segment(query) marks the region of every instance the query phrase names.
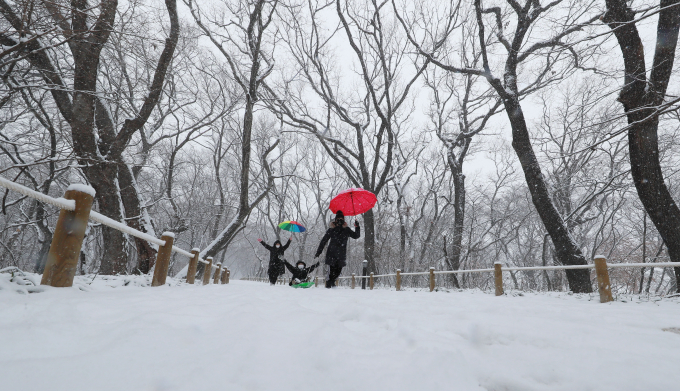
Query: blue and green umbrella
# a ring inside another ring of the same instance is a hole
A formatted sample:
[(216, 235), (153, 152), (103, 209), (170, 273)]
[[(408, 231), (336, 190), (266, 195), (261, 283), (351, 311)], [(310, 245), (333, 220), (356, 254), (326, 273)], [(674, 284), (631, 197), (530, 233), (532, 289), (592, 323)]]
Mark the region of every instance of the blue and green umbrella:
[(306, 228), (299, 223), (295, 221), (284, 221), (278, 225), (278, 227), (284, 230), (292, 232), (305, 232)]

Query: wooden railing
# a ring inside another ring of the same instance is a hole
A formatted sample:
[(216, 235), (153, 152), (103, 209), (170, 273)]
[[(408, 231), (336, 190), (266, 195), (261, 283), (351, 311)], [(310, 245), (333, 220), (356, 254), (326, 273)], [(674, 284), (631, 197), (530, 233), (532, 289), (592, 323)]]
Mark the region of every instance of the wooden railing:
[[(436, 287), (436, 275), (460, 274), (469, 273), (493, 273), (494, 279), (495, 296), (504, 295), (503, 272), (560, 270), (587, 269), (595, 269), (600, 302), (604, 303), (613, 301), (609, 273), (609, 269), (621, 268), (680, 267), (680, 262), (646, 263), (607, 263), (604, 256), (596, 256), (592, 264), (580, 265), (547, 266), (525, 267), (504, 267), (500, 262), (496, 262), (493, 268), (481, 269), (444, 271), (437, 271), (432, 267), (426, 272), (412, 272), (404, 273), (397, 269), (395, 273), (381, 274), (377, 275), (372, 273), (366, 276), (358, 276), (354, 273), (349, 276), (341, 276), (335, 281), (344, 280), (350, 280), (350, 288), (354, 290), (359, 279), (368, 279), (368, 289), (373, 291), (376, 279), (383, 277), (395, 277), (395, 285), (396, 291), (402, 290), (402, 277), (407, 276), (429, 276), (429, 290), (434, 291)], [(242, 280), (269, 282), (269, 279), (246, 277)], [(316, 287), (321, 279), (315, 278)], [(284, 276), (283, 280), (288, 279)]]
[(207, 265), (203, 277), (203, 285), (209, 285), (213, 268), (214, 268), (213, 283), (229, 284), (230, 271), (219, 264), (213, 265), (213, 257), (200, 258), (200, 249), (194, 248), (189, 252), (174, 245), (174, 232), (164, 232), (160, 239), (146, 233), (134, 229), (121, 222), (117, 221), (91, 210), (95, 194), (95, 190), (91, 187), (81, 184), (73, 184), (68, 187), (63, 198), (54, 198), (16, 183), (0, 176), (0, 186), (59, 208), (60, 212), (54, 231), (41, 284), (57, 287), (68, 287), (72, 286), (87, 225), (88, 220), (92, 220), (135, 237), (145, 240), (158, 246), (158, 250), (152, 282), (152, 286), (160, 286), (165, 284), (168, 272), (171, 253), (175, 252), (190, 258), (186, 282), (194, 285), (198, 261)]

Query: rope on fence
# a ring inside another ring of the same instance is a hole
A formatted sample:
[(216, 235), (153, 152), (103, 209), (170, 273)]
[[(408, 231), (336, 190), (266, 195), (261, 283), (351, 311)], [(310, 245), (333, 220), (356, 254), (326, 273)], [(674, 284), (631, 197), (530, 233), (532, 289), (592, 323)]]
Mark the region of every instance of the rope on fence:
[[(432, 267), (429, 272), (417, 272), (388, 274), (364, 276), (347, 276), (339, 277), (338, 280), (345, 279), (365, 278), (370, 280), (379, 277), (430, 275), (432, 280), (435, 274), (453, 274), (487, 272), (494, 272), (498, 274), (503, 271), (555, 270), (578, 269), (591, 269), (596, 268), (595, 264), (579, 265), (543, 266), (529, 267), (507, 267), (503, 268), (497, 267), (493, 269), (454, 270), (448, 271), (434, 271)], [(69, 211), (75, 211), (76, 201), (63, 198), (54, 198), (4, 178), (0, 176), (0, 186), (4, 187), (47, 204)], [(166, 241), (132, 228), (121, 222), (114, 220), (95, 211), (89, 211), (89, 219), (162, 247), (166, 245)], [(605, 264), (607, 268), (656, 267), (680, 267), (680, 262), (666, 262), (664, 263), (635, 263)], [(71, 184), (66, 191), (72, 190), (88, 194), (94, 198), (94, 189), (86, 185), (80, 184)], [(195, 254), (174, 246), (171, 239), (171, 250), (187, 257), (194, 258)], [(211, 268), (221, 269), (221, 264), (213, 265), (211, 257), (206, 260), (198, 258), (199, 262), (206, 264)], [(194, 249), (194, 253), (198, 253), (198, 249)], [(601, 258), (605, 258), (597, 255), (596, 259)], [(169, 237), (170, 233), (164, 233)]]
[[(590, 269), (595, 268), (595, 264), (587, 264), (583, 265), (574, 265), (552, 266), (547, 266), (525, 267), (503, 267), (502, 271), (516, 271), (539, 270), (555, 270), (578, 269)], [(612, 265), (607, 265), (610, 266)]]
[[(74, 211), (76, 207), (76, 202), (61, 197), (55, 198), (14, 182), (0, 176), (0, 186), (32, 198), (44, 203), (69, 211)], [(165, 246), (166, 241), (155, 237), (147, 233), (132, 228), (125, 224), (94, 211), (90, 211), (89, 215), (89, 219), (127, 234), (141, 239), (157, 245), (160, 247)], [(72, 184), (66, 189), (86, 193), (94, 197), (95, 193), (92, 187), (82, 184)], [(187, 257), (191, 258), (195, 257), (192, 253), (173, 245), (171, 250)], [(211, 265), (211, 268), (218, 268), (218, 265), (212, 265), (207, 261), (199, 258), (198, 261), (205, 264)]]
[(97, 212), (91, 210), (90, 215), (90, 219), (125, 233), (130, 235), (147, 241), (155, 244), (159, 246), (163, 246), (167, 243), (165, 241), (143, 232), (134, 229), (122, 223), (112, 219)]
[(54, 198), (42, 193), (33, 190), (29, 188), (8, 180), (0, 176), (0, 186), (4, 187), (10, 190), (12, 190), (24, 195), (38, 200), (44, 203), (55, 206), (61, 209), (72, 211), (75, 209), (75, 201), (62, 198)]
[(629, 263), (607, 264), (607, 268), (616, 268), (637, 267), (648, 267), (652, 268), (657, 267), (680, 267), (680, 262), (665, 262), (663, 263)]

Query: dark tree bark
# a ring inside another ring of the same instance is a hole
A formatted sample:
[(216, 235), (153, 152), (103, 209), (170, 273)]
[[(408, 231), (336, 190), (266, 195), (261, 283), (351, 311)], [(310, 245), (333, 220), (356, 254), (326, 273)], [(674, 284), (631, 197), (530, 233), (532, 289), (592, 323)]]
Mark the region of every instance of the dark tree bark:
[[(558, 260), (565, 265), (583, 265), (587, 264), (583, 254), (572, 238), (565, 223), (555, 207), (551, 199), (537, 159), (532, 147), (529, 134), (524, 116), (519, 100), (512, 97), (505, 97), (504, 102), (505, 108), (511, 123), (513, 141), (512, 145), (519, 159), (532, 197), (532, 201), (544, 225), (552, 240)], [(576, 293), (592, 292), (589, 269), (566, 270), (566, 274), (571, 290)]]
[[(460, 266), (460, 250), (457, 254), (453, 253), (450, 254), (448, 250), (447, 239), (444, 235), (443, 244), (443, 251), (445, 259), (451, 271), (452, 270), (458, 270)], [(450, 279), (452, 284), (454, 288), (459, 289), (460, 285), (456, 274), (450, 274)], [(455, 264), (456, 261), (455, 256), (459, 257), (458, 258), (458, 265)], [(456, 250), (454, 243), (453, 249)]]
[[(624, 85), (619, 96), (628, 120), (628, 129), (629, 151), (632, 177), (641, 202), (665, 243), (672, 262), (680, 262), (680, 210), (671, 195), (665, 183), (660, 163), (658, 139), (658, 130), (660, 117), (673, 67), (680, 25), (680, 0), (660, 0), (656, 43), (651, 72), (647, 76), (643, 45), (634, 20), (635, 14), (625, 0), (606, 0), (607, 11), (602, 19), (612, 30), (619, 44), (624, 62)], [(676, 281), (680, 283), (680, 268), (675, 268)], [(680, 294), (680, 284), (676, 285)]]
[[(31, 41), (27, 58), (32, 65), (41, 72), (62, 115), (71, 128), (74, 151), (85, 175), (97, 192), (96, 199), (101, 212), (116, 219), (121, 219), (124, 215), (121, 205), (121, 197), (117, 183), (118, 165), (123, 163), (121, 156), (133, 133), (141, 127), (148, 118), (160, 95), (164, 77), (178, 38), (179, 26), (174, 0), (169, 0), (165, 2), (171, 19), (171, 35), (168, 39), (154, 76), (154, 82), (140, 114), (135, 119), (127, 120), (119, 134), (115, 134), (111, 120), (107, 116), (96, 96), (97, 75), (101, 51), (107, 41), (114, 24), (117, 5), (116, 0), (105, 0), (100, 3), (98, 17), (90, 27), (88, 20), (89, 4), (83, 0), (76, 0), (71, 3), (70, 23), (51, 3), (45, 5), (56, 23), (62, 30), (68, 41), (74, 63), (73, 88), (72, 97), (67, 93), (68, 89), (38, 40)], [(102, 273), (110, 274), (124, 272), (126, 267), (125, 237), (118, 231), (103, 226), (103, 235), (107, 248), (102, 260)], [(0, 11), (13, 28), (20, 32), (31, 27), (24, 25), (6, 2), (0, 0)], [(96, 137), (95, 124), (99, 130), (99, 144)]]
[[(102, 0), (99, 5), (99, 17), (90, 25), (90, 4), (85, 0), (73, 0), (71, 4), (69, 17), (61, 15), (61, 9), (48, 2), (43, 3), (66, 38), (73, 58), (74, 68), (72, 89), (68, 88), (38, 40), (34, 40), (24, 46), (30, 51), (27, 57), (32, 66), (40, 71), (63, 117), (70, 124), (74, 152), (85, 176), (96, 191), (96, 199), (100, 212), (117, 220), (122, 220), (126, 214), (121, 205), (126, 202), (133, 211), (140, 208), (139, 197), (122, 197), (119, 188), (119, 166), (126, 167), (122, 154), (134, 133), (143, 126), (160, 98), (166, 73), (172, 59), (179, 35), (179, 24), (175, 0), (165, 0), (171, 24), (170, 33), (158, 62), (150, 90), (139, 112), (135, 117), (125, 121), (120, 131), (116, 135), (113, 123), (101, 101), (97, 97), (97, 78), (101, 52), (108, 39), (113, 28), (118, 4), (117, 0)], [(100, 273), (105, 274), (125, 273), (127, 267), (126, 238), (121, 232), (104, 226), (102, 230), (106, 250), (102, 256)], [(0, 0), (0, 12), (16, 31), (24, 31), (29, 29), (4, 0)], [(140, 249), (138, 241), (138, 252), (147, 254), (146, 244)], [(4, 35), (2, 41), (12, 40)]]
[[(482, 59), (482, 69), (448, 65), (437, 59), (433, 53), (425, 51), (410, 33), (410, 28), (402, 17), (396, 16), (409, 35), (409, 40), (418, 48), (419, 52), (439, 67), (450, 72), (481, 76), (485, 78), (501, 99), (512, 129), (512, 146), (519, 159), (534, 205), (552, 240), (560, 263), (567, 265), (583, 265), (588, 264), (580, 249), (575, 243), (565, 223), (552, 202), (537, 159), (532, 147), (531, 140), (521, 104), (521, 98), (530, 92), (547, 84), (543, 79), (551, 68), (549, 61), (531, 89), (521, 91), (518, 87), (518, 67), (528, 58), (543, 49), (560, 50), (567, 50), (561, 39), (598, 20), (596, 16), (581, 23), (566, 26), (548, 39), (527, 45), (526, 41), (535, 21), (557, 3), (551, 3), (544, 7), (537, 1), (527, 0), (523, 6), (514, 0), (508, 0), (517, 20), (513, 36), (509, 39), (504, 36), (504, 29), (507, 25), (499, 7), (483, 8), (480, 0), (474, 0), (474, 9), (477, 26), (479, 48)], [(487, 52), (488, 39), (485, 32), (484, 13), (495, 16), (495, 35), (507, 53), (502, 81), (492, 73)], [(592, 292), (589, 270), (566, 270), (571, 290), (575, 292)], [(445, 40), (439, 38), (434, 44), (434, 52), (440, 49)], [(458, 9), (452, 11), (457, 15)], [(446, 34), (452, 33), (447, 29)]]

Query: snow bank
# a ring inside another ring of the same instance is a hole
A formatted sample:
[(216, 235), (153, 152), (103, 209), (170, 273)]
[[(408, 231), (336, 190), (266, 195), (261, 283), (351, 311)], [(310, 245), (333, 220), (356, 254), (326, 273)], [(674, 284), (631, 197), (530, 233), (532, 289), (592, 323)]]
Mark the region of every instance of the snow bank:
[[(485, 390), (489, 391), (574, 390), (675, 390), (680, 379), (676, 366), (680, 343), (680, 303), (677, 299), (599, 304), (596, 295), (530, 294), (497, 297), (483, 292), (397, 292), (384, 290), (314, 289), (300, 290), (254, 282), (234, 281), (228, 285), (193, 286), (188, 285), (145, 288), (146, 276), (94, 278), (87, 293), (77, 289), (49, 289), (40, 294), (22, 295), (0, 291), (0, 335), (4, 336), (0, 353), (0, 377), (3, 389), (93, 390), (362, 390)], [(78, 278), (79, 284), (86, 284), (93, 276)]]
[(29, 273), (25, 273), (21, 270), (15, 267), (9, 267), (0, 269), (0, 292), (5, 291), (11, 293), (26, 294), (39, 292), (43, 292), (46, 288), (40, 286), (41, 276), (36, 274)]

